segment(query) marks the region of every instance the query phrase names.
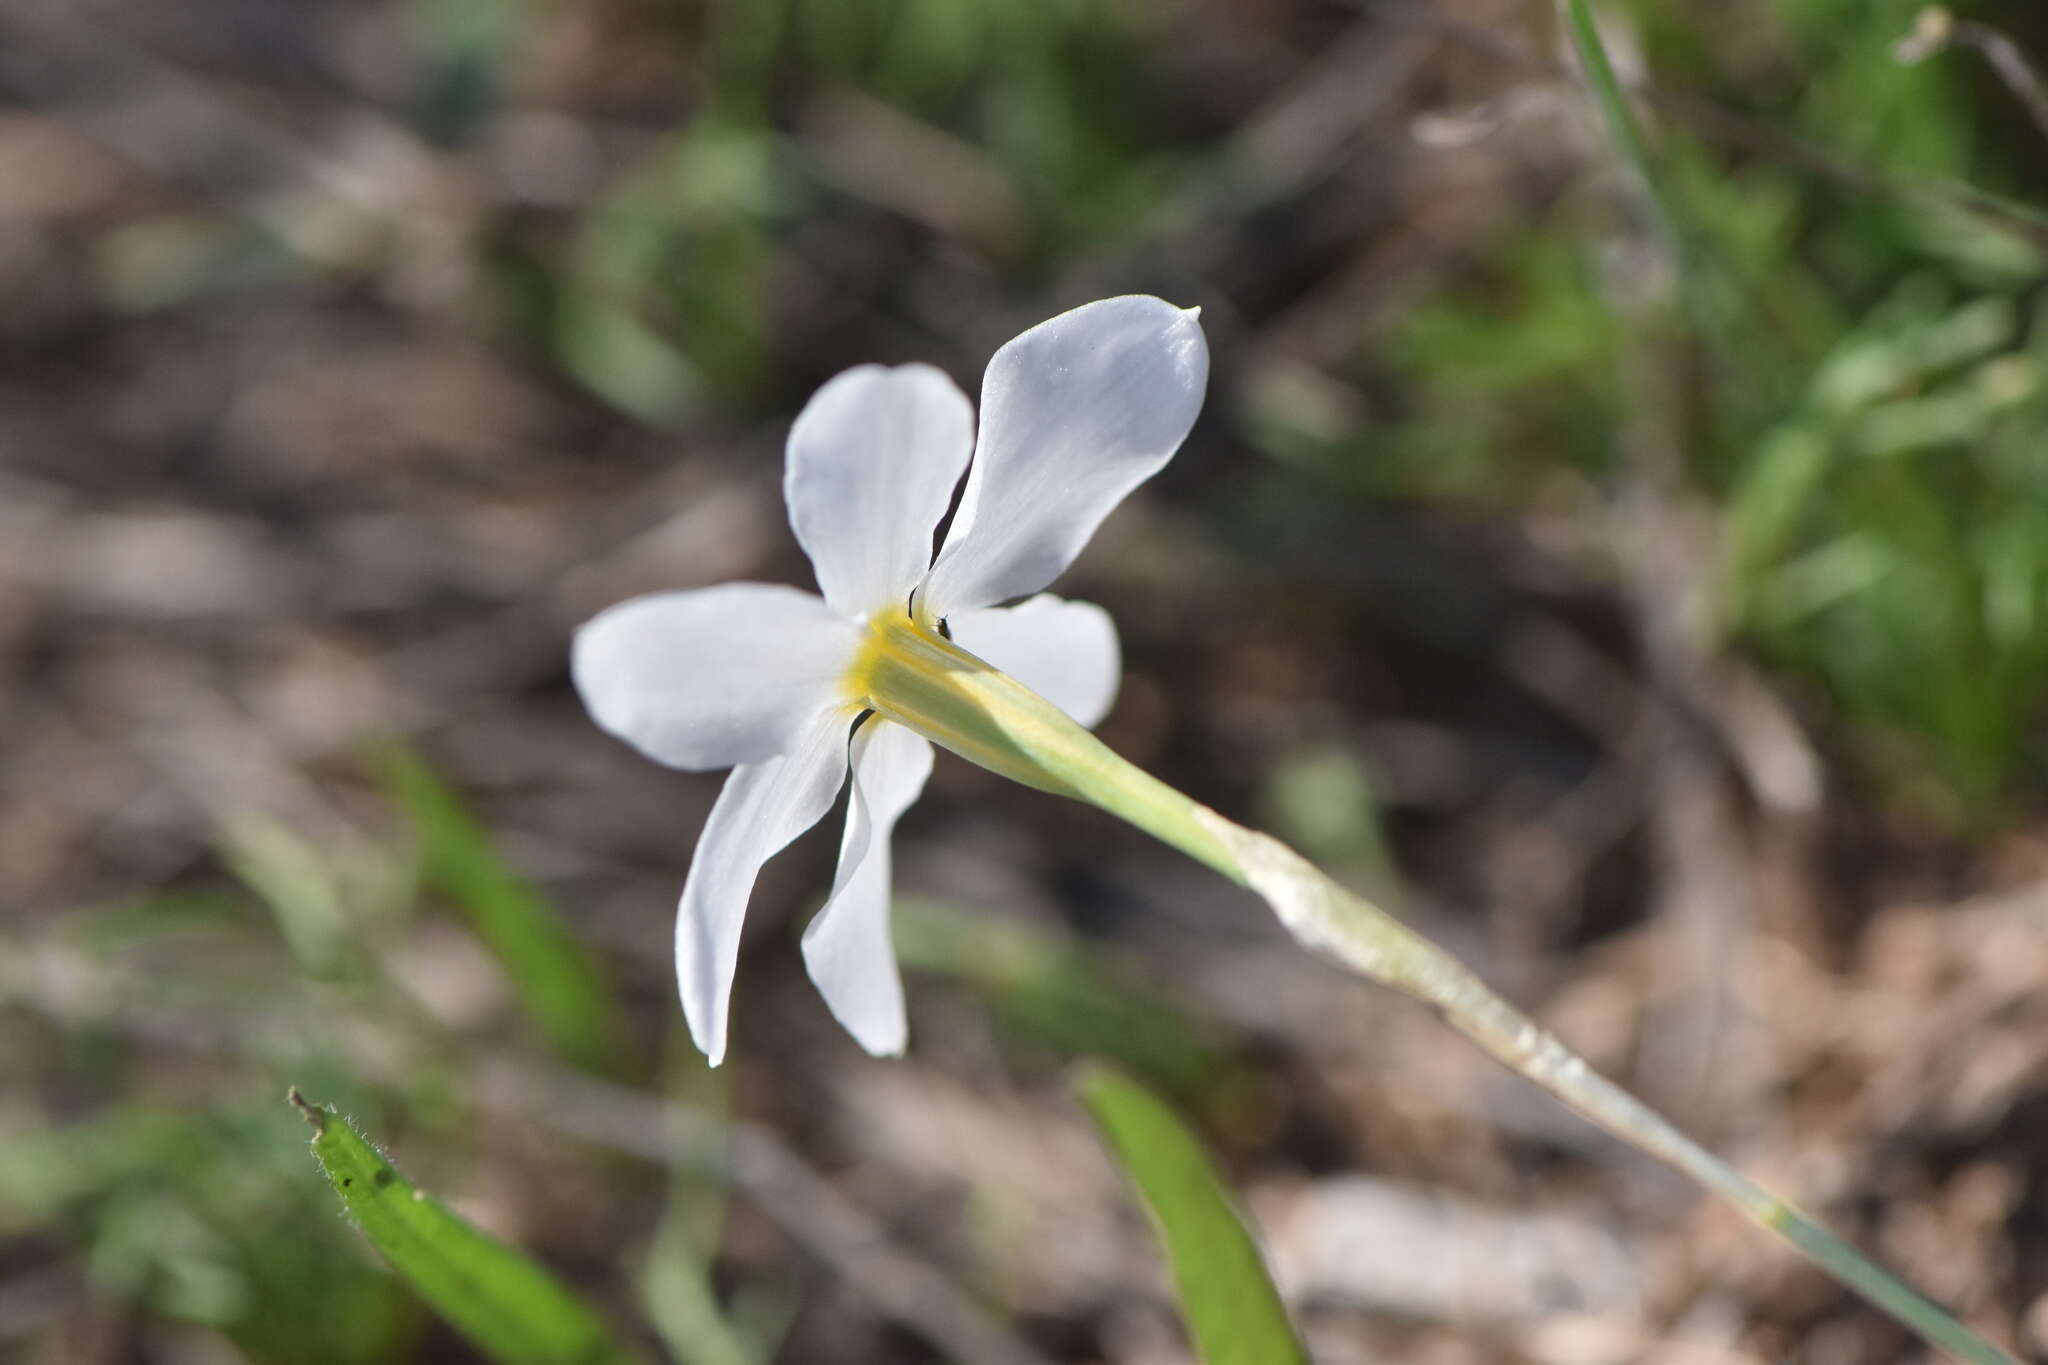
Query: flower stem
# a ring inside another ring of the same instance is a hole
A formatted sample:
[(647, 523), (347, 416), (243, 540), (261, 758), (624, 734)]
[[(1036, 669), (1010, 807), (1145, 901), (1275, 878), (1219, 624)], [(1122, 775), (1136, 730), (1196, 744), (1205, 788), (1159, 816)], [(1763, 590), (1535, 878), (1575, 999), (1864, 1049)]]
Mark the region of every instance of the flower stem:
[[(1937, 1347), (1972, 1365), (2014, 1365), (2014, 1360), (1791, 1204), (1720, 1160), (1646, 1105), (1592, 1069), (1580, 1056), (1491, 989), (1464, 965), (1372, 903), (1340, 886), (1279, 841), (1238, 826), (1191, 802), (1193, 829), (1183, 830), (1133, 818), (1142, 828), (1214, 866), (1208, 851), (1219, 844), (1229, 851), (1233, 866), (1218, 868), (1258, 893), (1303, 946), (1367, 978), (1392, 986), (1432, 1006), (1465, 1037), (1612, 1135), (1672, 1165), (1866, 1300)], [(1113, 814), (1126, 815), (1121, 790), (1106, 784), (1086, 797)], [(1157, 783), (1142, 772), (1138, 790)]]
[(1732, 1168), (1589, 1065), (1448, 954), (1369, 901), (1345, 889), (1276, 839), (1237, 826), (1120, 757), (1042, 697), (926, 626), (907, 617), (878, 622), (855, 676), (856, 700), (971, 760), (1036, 788), (1096, 804), (1259, 894), (1300, 943), (1349, 970), (1425, 1001), (1475, 1044), (1609, 1133), (1677, 1168), (1814, 1264), (1932, 1344), (1973, 1365), (2015, 1365), (2011, 1358), (1793, 1206)]

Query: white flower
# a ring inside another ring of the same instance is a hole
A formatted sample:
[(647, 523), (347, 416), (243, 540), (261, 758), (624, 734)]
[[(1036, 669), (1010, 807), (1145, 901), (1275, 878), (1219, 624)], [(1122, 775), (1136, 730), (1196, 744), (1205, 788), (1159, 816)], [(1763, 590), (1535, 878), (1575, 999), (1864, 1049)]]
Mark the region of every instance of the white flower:
[[(996, 352), (984, 377), (979, 436), (969, 399), (932, 366), (856, 367), (827, 382), (801, 412), (788, 437), (785, 491), (791, 521), (824, 594), (750, 582), (641, 597), (608, 609), (580, 628), (573, 649), (573, 679), (596, 723), (657, 761), (686, 770), (733, 768), (701, 834), (679, 907), (675, 952), (681, 998), (693, 1038), (715, 1065), (721, 1059), (742, 919), (761, 864), (827, 813), (851, 769), (852, 792), (833, 889), (802, 941), (807, 968), (835, 1016), (873, 1054), (900, 1053), (907, 1027), (889, 929), (890, 835), (932, 768), (930, 737), (1030, 782), (1032, 770), (976, 740), (975, 702), (947, 677), (1015, 678), (1086, 727), (1105, 715), (1119, 682), (1116, 630), (1101, 608), (1041, 594), (1008, 608), (997, 604), (1040, 591), (1071, 563), (1108, 512), (1171, 457), (1194, 422), (1206, 384), (1208, 351), (1195, 313), (1144, 295), (1083, 305), (1027, 331)], [(968, 478), (949, 533), (935, 561), (930, 547), (964, 469)]]

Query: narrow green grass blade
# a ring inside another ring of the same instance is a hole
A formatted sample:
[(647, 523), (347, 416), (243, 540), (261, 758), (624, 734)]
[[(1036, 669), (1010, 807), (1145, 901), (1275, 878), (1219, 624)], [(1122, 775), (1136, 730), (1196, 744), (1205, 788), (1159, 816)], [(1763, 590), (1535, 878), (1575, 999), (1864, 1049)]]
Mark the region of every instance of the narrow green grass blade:
[(1221, 1179), (1197, 1140), (1162, 1102), (1113, 1068), (1098, 1063), (1084, 1066), (1074, 1079), (1078, 1094), (1148, 1207), (1169, 1259), (1190, 1333), (1205, 1365), (1307, 1365), (1308, 1357), (1293, 1329), (1261, 1256)]
[(1708, 288), (1711, 260), (1704, 240), (1678, 211), (1672, 187), (1652, 154), (1650, 142), (1613, 65), (1588, 0), (1561, 0), (1564, 22), (1598, 115), (1614, 152), (1640, 185), (1642, 203), (1652, 230), (1661, 241), (1675, 272), (1678, 302), (1712, 350), (1724, 358), (1739, 355), (1716, 290)]
[(419, 1296), (485, 1354), (502, 1365), (630, 1365), (636, 1359), (619, 1345), (598, 1317), (545, 1270), (511, 1248), (483, 1233), (410, 1184), (344, 1119), (328, 1108), (311, 1104), (294, 1088), (289, 1096), (314, 1129), (313, 1150), (335, 1192), (366, 1238)]
[(1591, 9), (1590, 0), (1563, 0), (1566, 26), (1607, 134), (1620, 157), (1638, 179), (1654, 222), (1675, 256), (1683, 260), (1686, 245), (1671, 211), (1645, 136), (1630, 107), (1629, 100), (1610, 59)]
[(478, 934), (504, 967), (523, 1004), (557, 1052), (580, 1067), (601, 1072), (613, 1070), (620, 1027), (615, 1001), (591, 958), (546, 900), (500, 856), (484, 828), (415, 754), (394, 744), (372, 755), (372, 763), (384, 787), (406, 809), (421, 839), (424, 875), (430, 885), (467, 913)]

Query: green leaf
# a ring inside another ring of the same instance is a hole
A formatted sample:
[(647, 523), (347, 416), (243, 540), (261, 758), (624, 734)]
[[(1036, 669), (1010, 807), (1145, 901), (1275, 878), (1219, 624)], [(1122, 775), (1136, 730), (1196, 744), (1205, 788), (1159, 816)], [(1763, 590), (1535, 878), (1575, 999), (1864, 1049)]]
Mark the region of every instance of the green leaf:
[(1259, 1251), (1215, 1169), (1197, 1141), (1166, 1106), (1139, 1085), (1105, 1064), (1084, 1065), (1075, 1078), (1077, 1092), (1146, 1204), (1169, 1258), (1188, 1327), (1205, 1365), (1307, 1365), (1308, 1358), (1291, 1325)]
[(411, 752), (395, 744), (376, 753), (372, 761), (385, 788), (406, 808), (422, 841), (423, 872), (428, 883), (468, 914), (475, 929), (506, 970), (523, 1004), (553, 1046), (564, 1058), (593, 1071), (612, 1071), (621, 1030), (615, 1002), (590, 956), (546, 900), (500, 857), (484, 828), (465, 810), (456, 795)]
[(491, 1359), (507, 1365), (630, 1365), (636, 1359), (621, 1347), (595, 1313), (550, 1274), (513, 1249), (479, 1231), (407, 1181), (349, 1123), (330, 1108), (309, 1103), (294, 1087), (289, 1096), (314, 1129), (312, 1149), (336, 1194), (365, 1237), (420, 1297)]

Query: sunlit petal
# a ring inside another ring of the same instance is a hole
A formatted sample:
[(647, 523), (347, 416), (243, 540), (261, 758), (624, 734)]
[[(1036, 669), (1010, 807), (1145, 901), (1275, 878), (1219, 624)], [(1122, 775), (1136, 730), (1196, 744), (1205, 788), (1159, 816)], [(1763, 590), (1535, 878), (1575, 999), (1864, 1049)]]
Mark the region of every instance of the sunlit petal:
[(922, 594), (923, 604), (939, 616), (997, 603), (1045, 588), (1074, 559), (1108, 513), (1173, 455), (1194, 422), (1207, 384), (1208, 354), (1196, 310), (1183, 310), (1151, 296), (1122, 296), (1082, 306), (1028, 330), (997, 351), (983, 381), (980, 436), (959, 511)]
[(857, 619), (887, 605), (902, 606), (931, 563), (934, 531), (950, 504), (973, 444), (974, 416), (968, 399), (945, 373), (924, 364), (889, 368), (867, 365), (843, 372), (820, 389), (801, 412), (788, 439), (785, 489), (792, 525), (813, 565), (826, 600), (843, 615)]
[(691, 1035), (713, 1066), (725, 1053), (728, 1007), (744, 915), (760, 868), (767, 859), (821, 819), (833, 803), (846, 777), (848, 714), (837, 708), (811, 716), (789, 754), (737, 767), (726, 782), (703, 828), (679, 906), (675, 943), (678, 986)]
[(585, 624), (574, 637), (572, 679), (597, 725), (660, 762), (683, 769), (704, 770), (756, 762), (790, 750), (808, 718), (831, 699), (859, 643), (858, 631), (817, 596), (787, 587), (739, 582), (695, 591), (642, 596), (611, 607)]
[(902, 988), (890, 933), (891, 835), (898, 818), (919, 795), (932, 768), (932, 747), (925, 739), (902, 727), (873, 716), (856, 734), (852, 746), (853, 789), (834, 887), (826, 904), (804, 933), (802, 948), (808, 969), (835, 1017), (871, 1055), (898, 1055), (904, 1050), (907, 1030)]
[(1106, 715), (1115, 698), (1120, 680), (1120, 653), (1116, 629), (1106, 610), (1089, 603), (1068, 601), (1042, 593), (1013, 607), (956, 612), (947, 619), (953, 642), (1029, 686), (1081, 724), (1092, 728)]

